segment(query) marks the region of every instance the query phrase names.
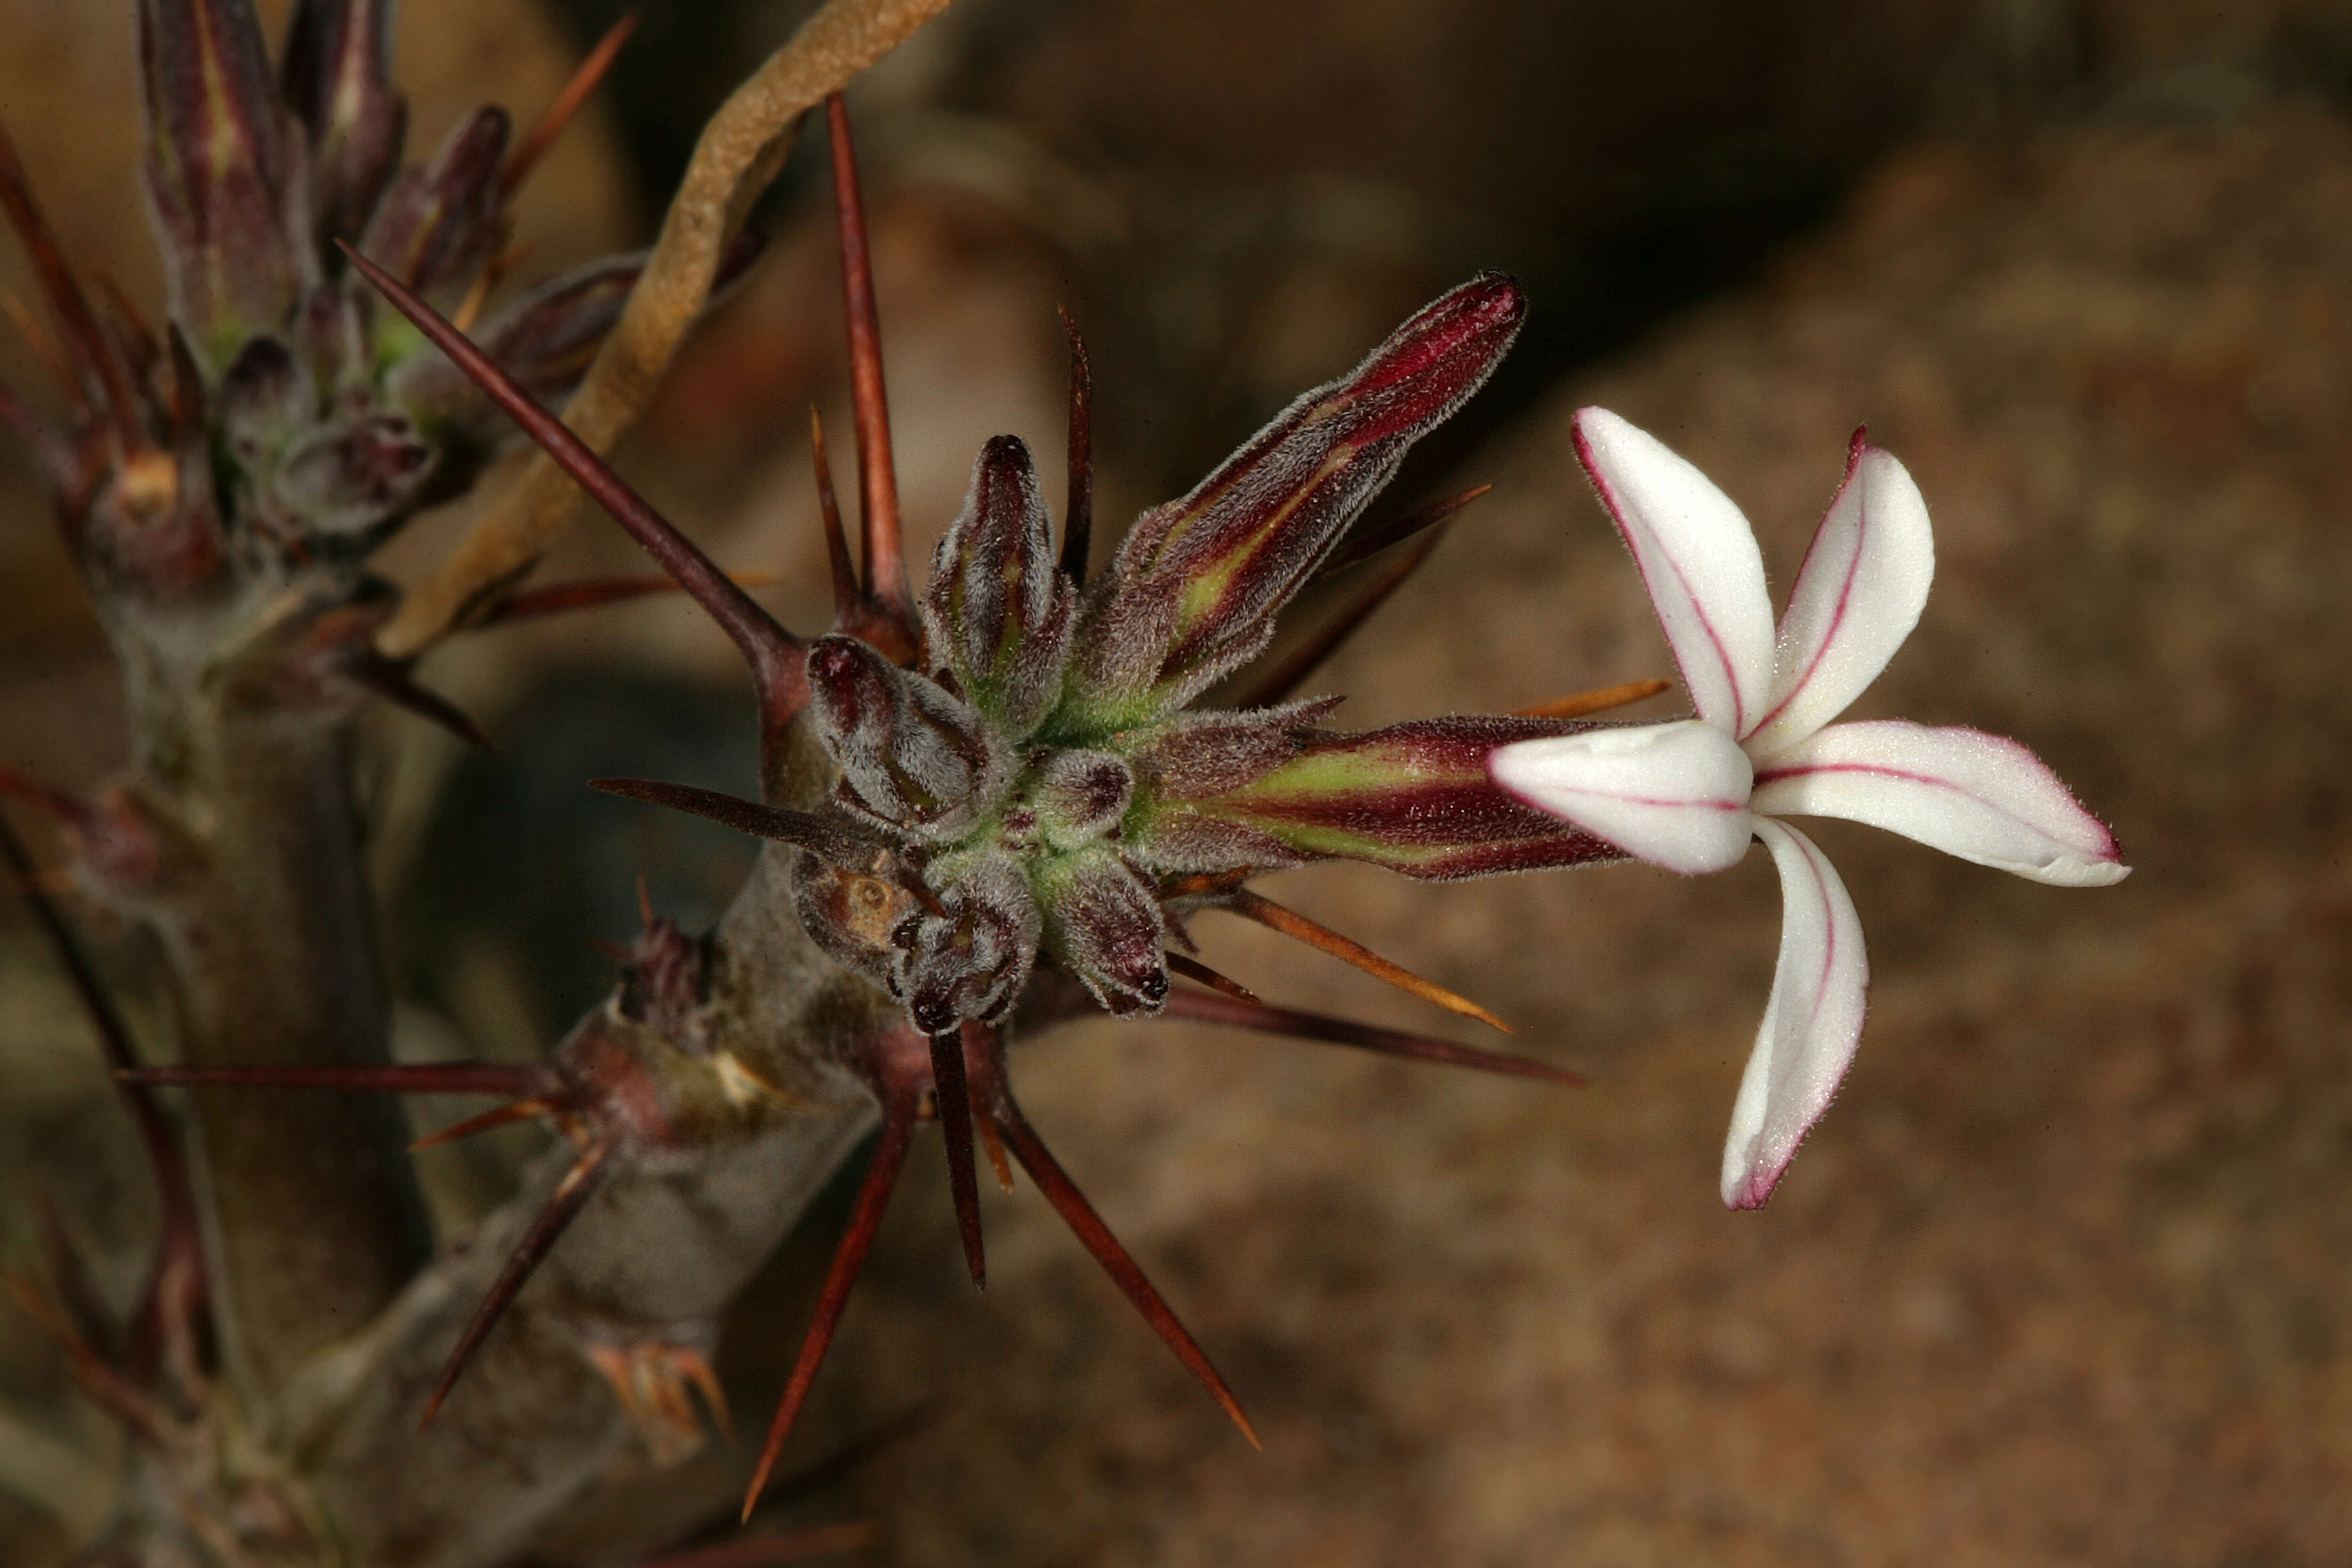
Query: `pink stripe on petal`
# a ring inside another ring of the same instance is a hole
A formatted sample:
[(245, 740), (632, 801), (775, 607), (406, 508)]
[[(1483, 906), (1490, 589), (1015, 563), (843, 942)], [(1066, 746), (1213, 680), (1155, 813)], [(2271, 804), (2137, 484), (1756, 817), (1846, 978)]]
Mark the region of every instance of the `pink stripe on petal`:
[(1650, 435), (1604, 409), (1589, 407), (1576, 414), (1573, 427), (1576, 449), (1634, 558), (1699, 716), (1730, 734), (1743, 734), (1762, 709), (1772, 677), (1774, 635), (1760, 553), (1740, 509), (1693, 465)]
[(1727, 1205), (1738, 1210), (1759, 1206), (1768, 1199), (1807, 1132), (1827, 1108), (1855, 1052), (1864, 1022), (1868, 966), (1859, 920), (1843, 882), (1818, 847), (1796, 830), (1759, 816), (1753, 829), (1772, 854), (1783, 888), (1782, 939), (1771, 995), (1738, 1091), (1724, 1156), (1720, 1191)]
[(1743, 858), (1751, 836), (1748, 805), (1751, 769), (1746, 754), (1726, 733), (1701, 720), (1686, 720), (1654, 725), (1597, 729), (1568, 736), (1534, 740), (1500, 747), (1488, 760), (1488, 774), (1499, 788), (1530, 805), (1571, 822), (1631, 855), (1686, 875), (1723, 869)]
[(1856, 437), (1845, 479), (1817, 531), (1780, 626), (1776, 670), (1767, 710), (1743, 739), (1759, 756), (1794, 744), (1837, 717), (1883, 670), (1916, 626), (1927, 601), (1934, 569), (1934, 547), (1927, 510), (1916, 484), (1898, 460)]
[(2083, 807), (2042, 759), (2018, 742), (1964, 728), (1931, 728), (1900, 721), (1838, 724), (1763, 761), (1757, 774), (1755, 810), (1775, 816), (1834, 816), (1899, 833), (1959, 858), (2054, 886), (2112, 885), (2128, 873), (2111, 831)]

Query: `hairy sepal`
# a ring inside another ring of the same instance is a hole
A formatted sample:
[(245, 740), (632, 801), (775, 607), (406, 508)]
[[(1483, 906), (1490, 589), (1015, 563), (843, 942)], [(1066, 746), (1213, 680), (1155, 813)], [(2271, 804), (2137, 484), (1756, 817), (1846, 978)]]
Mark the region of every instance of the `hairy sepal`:
[(1394, 471), (1412, 442), (1455, 411), (1485, 382), (1513, 342), (1525, 314), (1525, 297), (1509, 279), (1489, 272), (1458, 287), (1412, 318), (1349, 374), (1305, 395), (1286, 408), (1190, 494), (1141, 517), (1083, 608), (1069, 718), (1076, 724), (1123, 728), (1171, 711), (1265, 647), (1276, 613), (1302, 588)]
[(898, 952), (889, 979), (889, 989), (905, 1005), (917, 1029), (938, 1036), (966, 1019), (988, 1024), (1008, 1016), (1034, 963), (1042, 925), (1038, 905), (1018, 859), (1000, 850), (983, 849), (944, 858), (928, 869), (943, 912), (913, 915), (896, 935)]

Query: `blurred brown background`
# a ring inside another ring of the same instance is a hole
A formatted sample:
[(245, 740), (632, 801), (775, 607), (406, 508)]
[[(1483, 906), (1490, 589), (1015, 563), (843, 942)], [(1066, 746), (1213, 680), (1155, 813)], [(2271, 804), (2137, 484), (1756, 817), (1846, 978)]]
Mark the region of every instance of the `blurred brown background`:
[[(1010, 429), (1060, 461), (1062, 302), (1093, 342), (1106, 518), (1174, 494), (1290, 395), (1349, 363), (1412, 307), (1482, 265), (1517, 272), (1537, 312), (1507, 373), (1405, 471), (1386, 507), (1495, 480), (1430, 567), (1327, 673), (1349, 724), (1512, 705), (1670, 668), (1637, 583), (1568, 452), (1568, 411), (1601, 400), (1676, 444), (1746, 506), (1785, 585), (1861, 421), (1917, 475), (1937, 517), (1940, 574), (1925, 622), (1865, 709), (2018, 735), (2116, 825), (2137, 871), (2102, 893), (2037, 889), (1862, 828), (1822, 830), (1860, 903), (1877, 975), (1865, 1045), (1846, 1089), (1762, 1214), (1724, 1213), (1714, 1167), (1778, 939), (1777, 889), (1760, 861), (1698, 881), (1633, 868), (1433, 889), (1336, 868), (1288, 878), (1280, 895), (1507, 1016), (1525, 1047), (1591, 1075), (1570, 1094), (1180, 1027), (1092, 1026), (1034, 1046), (1018, 1067), (1034, 1117), (1232, 1378), (1268, 1444), (1250, 1452), (1026, 1190), (991, 1205), (991, 1290), (961, 1285), (940, 1171), (918, 1159), (793, 1448), (803, 1464), (885, 1434), (802, 1500), (806, 1518), (877, 1520), (879, 1561), (915, 1564), (2337, 1564), (2352, 1560), (2352, 975), (2347, 600), (2352, 586), (2352, 5), (2040, 0), (1647, 4), (1528, 0), (964, 0), (859, 91), (904, 486), (925, 543), (955, 508), (980, 439)], [(461, 759), (399, 718), (381, 727), (379, 834), (410, 1052), (531, 1054), (597, 991), (590, 938), (625, 934), (641, 870), (667, 911), (707, 921), (729, 897), (743, 850), (580, 791), (600, 771), (748, 784), (750, 732), (723, 642), (682, 606), (656, 604), (453, 649), (430, 673), (499, 734), (500, 756)], [(830, 236), (806, 148), (767, 207), (772, 251), (669, 390), (627, 464), (725, 562), (792, 573), (772, 597), (797, 625), (822, 618), (804, 408), (846, 426)], [(611, 89), (525, 209), (537, 272), (647, 230), (702, 116), (803, 7), (740, 0), (652, 8)], [(0, 1267), (28, 1268), (30, 1193), (48, 1185), (130, 1281), (145, 1214), (135, 1162), (60, 988), (11, 910), (0, 942)], [(95, 0), (4, 0), (0, 101), (76, 252), (152, 297), (134, 188), (127, 16)], [(118, 743), (110, 675), (16, 455), (0, 457), (0, 756), (75, 784), (102, 777)], [(425, 138), (485, 95), (532, 115), (617, 5), (410, 0), (402, 58)], [(102, 1433), (27, 1323), (0, 1316), (0, 1476), (36, 1479), (68, 1519), (103, 1505)], [(755, 1426), (794, 1345), (839, 1203), (804, 1226), (738, 1315), (725, 1368)], [(607, 1519), (546, 1543), (550, 1562), (600, 1561), (723, 1508), (743, 1456), (718, 1448), (679, 1473), (614, 1481)], [(1256, 931), (1202, 924), (1211, 961), (1274, 998), (1443, 1030), (1449, 1021)], [(451, 1223), (497, 1199), (524, 1142), (437, 1155), (427, 1174)], [(63, 1527), (0, 1494), (0, 1558), (55, 1562)], [(608, 525), (589, 521), (550, 577), (632, 564)], [(410, 569), (458, 526), (438, 519), (397, 549)]]

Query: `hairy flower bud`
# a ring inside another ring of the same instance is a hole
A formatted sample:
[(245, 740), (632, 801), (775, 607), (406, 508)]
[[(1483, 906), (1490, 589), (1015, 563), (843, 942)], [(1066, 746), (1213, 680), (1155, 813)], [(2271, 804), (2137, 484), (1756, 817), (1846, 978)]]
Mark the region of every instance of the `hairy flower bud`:
[(430, 163), (406, 171), (397, 179), (364, 230), (360, 250), (427, 298), (467, 287), (499, 247), (504, 235), (499, 182), (511, 125), (504, 110), (486, 105), (453, 130)]
[(856, 638), (832, 634), (812, 642), (807, 657), (810, 710), (822, 742), (844, 773), (842, 800), (910, 838), (950, 841), (969, 831), (1003, 794), (1011, 772), (1007, 755), (982, 715), (935, 681), (900, 669)]
[(1500, 746), (1587, 728), (1571, 721), (1459, 715), (1410, 722), (1360, 734), (1294, 734), (1291, 756), (1240, 783), (1208, 793), (1185, 794), (1181, 771), (1165, 768), (1147, 777), (1146, 793), (1135, 812), (1134, 851), (1162, 869), (1208, 872), (1339, 858), (1363, 860), (1419, 879), (1448, 879), (1620, 858), (1622, 853), (1589, 833), (1523, 804), (1491, 784), (1486, 759)]
[(1010, 854), (982, 850), (953, 858), (932, 868), (943, 913), (914, 915), (901, 925), (901, 953), (889, 979), (891, 991), (903, 1001), (916, 1027), (927, 1035), (939, 1035), (966, 1018), (988, 1023), (1003, 1016), (1015, 1002), (1034, 963), (1040, 933), (1039, 909), (1018, 863)]
[(1372, 497), (1389, 481), (1411, 444), (1457, 409), (1486, 379), (1513, 342), (1525, 313), (1525, 297), (1509, 279), (1489, 272), (1464, 284), (1417, 313), (1349, 374), (1302, 396), (1189, 494), (1140, 518), (1086, 605), (1078, 637), (1075, 722), (1121, 729), (1180, 706), (1266, 646), (1276, 615), (1305, 584)]
[(1045, 915), (1044, 941), (1046, 951), (1084, 983), (1106, 1009), (1120, 1016), (1157, 1012), (1171, 988), (1165, 956), (1167, 923), (1152, 884), (1122, 855), (1099, 845), (1056, 858), (1039, 868), (1035, 879)]
[(939, 544), (923, 609), (930, 646), (940, 668), (952, 672), (968, 699), (999, 725), (1006, 739), (1018, 741), (1034, 730), (1059, 693), (1072, 631), (1076, 591), (1055, 565), (1050, 522), (1028, 449), (1017, 437), (1003, 436), (987, 441), (977, 459), (967, 503)]
[(405, 134), (405, 103), (389, 82), (387, 67), (394, 0), (301, 0), (289, 25), (282, 72), (286, 100), (309, 133), (317, 241), (354, 238), (396, 170)]
[(249, 331), (274, 329), (286, 321), (317, 268), (301, 217), (306, 193), (294, 190), (288, 174), (297, 163), (289, 118), (279, 100), (257, 14), (239, 0), (140, 0), (138, 27), (150, 135), (146, 178), (163, 247), (173, 316), (205, 353), (223, 355)]

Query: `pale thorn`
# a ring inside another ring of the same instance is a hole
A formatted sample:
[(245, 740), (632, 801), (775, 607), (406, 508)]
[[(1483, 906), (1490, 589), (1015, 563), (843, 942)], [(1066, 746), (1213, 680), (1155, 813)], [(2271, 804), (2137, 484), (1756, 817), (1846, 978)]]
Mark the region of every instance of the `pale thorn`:
[(1900, 834), (1958, 858), (2053, 886), (2110, 886), (2129, 874), (2111, 831), (2083, 807), (2042, 760), (2018, 742), (1965, 728), (1932, 728), (1899, 721), (1837, 724), (1765, 760), (1758, 771), (1750, 808), (1759, 816), (1825, 816), (1849, 818)]
[(1601, 729), (1512, 744), (1496, 751), (1489, 763), (1490, 776), (1500, 788), (1541, 810), (1570, 820), (1638, 858), (1688, 875), (1725, 869), (1743, 858), (1750, 838), (1751, 763), (1738, 744), (1720, 730), (1699, 719), (1634, 727)]
[(1720, 1180), (1723, 1201), (1735, 1210), (1759, 1207), (1768, 1199), (1806, 1133), (1827, 1108), (1860, 1043), (1869, 967), (1857, 913), (1843, 883), (1819, 847), (1797, 830), (1759, 816), (1753, 826), (1773, 857), (1783, 888), (1782, 937), (1771, 994), (1735, 1104)]
[(1752, 530), (1738, 506), (1693, 465), (1654, 437), (1605, 409), (1587, 407), (1574, 416), (1573, 433), (1580, 456), (1634, 558), (1699, 716), (1735, 737), (1743, 736), (1764, 711), (1773, 675), (1775, 635), (1759, 550)]

